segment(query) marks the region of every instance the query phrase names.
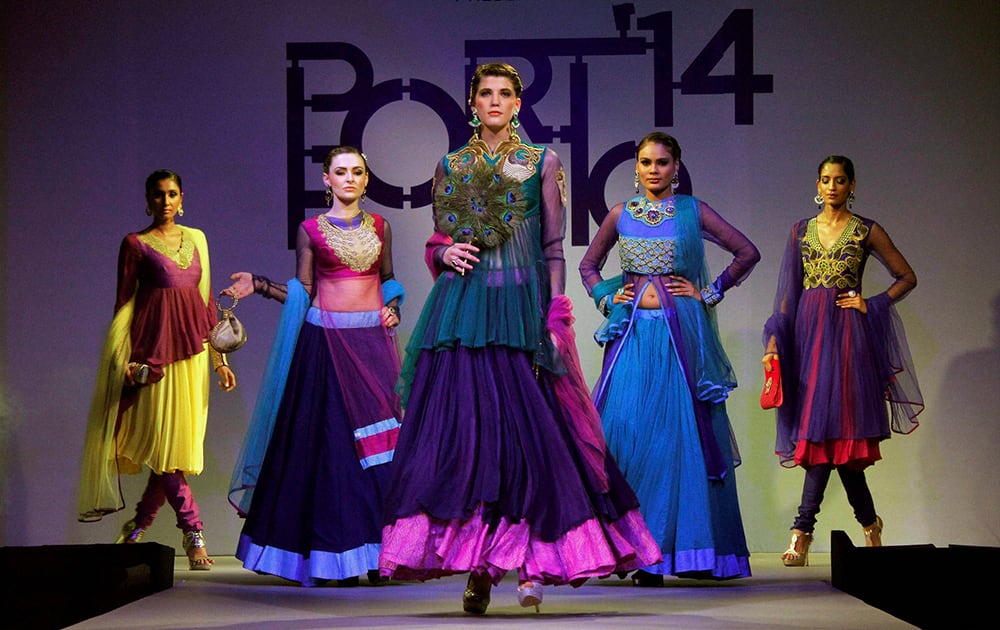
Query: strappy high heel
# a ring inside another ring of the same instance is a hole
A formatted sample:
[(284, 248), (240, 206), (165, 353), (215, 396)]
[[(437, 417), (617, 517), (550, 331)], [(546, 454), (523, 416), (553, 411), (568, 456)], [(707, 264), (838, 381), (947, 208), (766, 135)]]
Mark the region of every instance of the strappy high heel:
[(463, 610), (467, 613), (484, 615), (490, 602), (490, 593), (492, 585), (487, 574), (480, 575), (470, 574), (467, 584), (467, 587), (463, 595)]
[[(207, 556), (205, 536), (202, 530), (193, 530), (184, 533), (183, 538), (183, 547), (188, 557), (190, 570), (206, 571), (210, 570), (215, 561)], [(205, 551), (205, 555), (196, 555), (199, 550)]]
[(883, 528), (883, 522), (881, 518), (876, 515), (876, 519), (874, 523), (867, 527), (863, 528), (866, 547), (881, 547), (882, 545), (881, 535)]
[(543, 599), (542, 586), (530, 581), (526, 581), (519, 584), (517, 591), (517, 596), (520, 606), (526, 608), (534, 606), (536, 613), (539, 612), (539, 607)]
[(797, 529), (793, 529), (788, 549), (781, 555), (784, 566), (789, 567), (808, 566), (808, 556), (809, 548), (813, 540), (813, 534), (810, 532), (804, 532)]
[(140, 542), (145, 533), (145, 528), (138, 527), (135, 520), (133, 519), (123, 525), (115, 544), (132, 544)]

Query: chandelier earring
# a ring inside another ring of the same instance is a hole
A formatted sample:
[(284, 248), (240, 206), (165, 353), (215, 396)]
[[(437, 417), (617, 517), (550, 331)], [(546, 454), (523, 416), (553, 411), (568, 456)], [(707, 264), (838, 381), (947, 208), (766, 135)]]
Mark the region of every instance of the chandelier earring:
[(177, 211), (178, 216), (183, 216), (184, 214), (184, 210), (182, 205), (178, 207), (178, 213)]
[(512, 118), (510, 123), (512, 128), (515, 129), (519, 128), (520, 124), (521, 124), (518, 115), (520, 110), (515, 110)]
[(366, 199), (366, 194), (367, 190), (365, 189), (362, 193), (360, 197), (360, 204), (362, 204), (363, 205)]
[(822, 209), (824, 204), (822, 195), (820, 194), (818, 192), (814, 198), (814, 201), (817, 205), (819, 209)]
[(676, 191), (680, 184), (679, 179), (678, 173), (676, 171), (671, 180), (671, 187), (673, 192), (677, 192)]
[(473, 109), (472, 112), (473, 115), (471, 120), (468, 123), (471, 127), (476, 128), (480, 127), (482, 123), (478, 116), (478, 113), (476, 109)]
[(334, 195), (333, 194), (332, 187), (327, 186), (325, 190), (325, 202), (328, 207), (332, 207), (333, 203), (333, 199)]
[(145, 214), (148, 216), (152, 216), (153, 213), (151, 209), (147, 206), (145, 209)]
[(639, 192), (640, 182), (640, 177), (638, 172), (636, 169), (635, 173), (634, 182), (635, 192), (637, 193)]
[(849, 192), (847, 203), (849, 211), (853, 209), (854, 202), (856, 201), (856, 198), (853, 190)]

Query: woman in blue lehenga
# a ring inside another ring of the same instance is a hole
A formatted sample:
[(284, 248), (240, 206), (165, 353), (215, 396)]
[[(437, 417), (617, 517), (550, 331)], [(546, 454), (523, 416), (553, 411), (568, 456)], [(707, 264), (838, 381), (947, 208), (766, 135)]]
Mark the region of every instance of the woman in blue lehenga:
[[(739, 458), (724, 403), (737, 381), (720, 342), (713, 310), (725, 291), (743, 281), (759, 260), (759, 251), (748, 239), (703, 202), (691, 196), (676, 194), (681, 150), (674, 137), (655, 131), (639, 142), (635, 185), (643, 184), (645, 194), (613, 207), (579, 265), (584, 285), (607, 318), (594, 337), (606, 347), (603, 371), (593, 392), (610, 451), (640, 501), (640, 509), (663, 554), (663, 562), (639, 570), (633, 578), (636, 585), (661, 585), (663, 575), (723, 579), (750, 576), (749, 558), (739, 510), (734, 470)], [(733, 261), (714, 281), (710, 281), (704, 254), (703, 237), (733, 253)], [(604, 281), (600, 272), (614, 243), (618, 242), (623, 275)]]

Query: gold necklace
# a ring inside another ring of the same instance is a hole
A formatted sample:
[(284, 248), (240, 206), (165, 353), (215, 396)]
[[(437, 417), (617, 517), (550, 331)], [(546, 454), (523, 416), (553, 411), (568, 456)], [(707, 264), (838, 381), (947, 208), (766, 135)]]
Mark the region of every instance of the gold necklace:
[(345, 229), (336, 225), (325, 214), (317, 216), (317, 225), (327, 244), (344, 264), (353, 271), (360, 273), (370, 268), (380, 255), (382, 244), (374, 228), (374, 218), (369, 214), (361, 211), (362, 218), (361, 225), (353, 229)]

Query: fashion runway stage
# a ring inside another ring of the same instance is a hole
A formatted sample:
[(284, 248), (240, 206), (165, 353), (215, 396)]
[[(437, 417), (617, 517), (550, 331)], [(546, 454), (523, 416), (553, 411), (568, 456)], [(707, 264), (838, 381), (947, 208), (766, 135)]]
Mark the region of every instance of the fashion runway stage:
[(394, 583), (377, 587), (362, 586), (351, 588), (327, 587), (303, 588), (280, 579), (247, 572), (234, 557), (215, 557), (216, 564), (210, 572), (189, 572), (185, 556), (176, 559), (173, 587), (76, 625), (79, 629), (160, 628), (320, 629), (325, 628), (473, 628), (496, 627), (583, 628), (767, 629), (856, 629), (909, 628), (913, 626), (832, 587), (830, 553), (810, 553), (810, 567), (785, 568), (778, 553), (761, 553), (751, 556), (753, 578), (720, 583), (668, 578), (664, 588), (638, 588), (616, 577), (590, 581), (580, 588), (547, 587), (540, 613), (516, 605), (516, 579), (512, 574), (494, 589), (487, 616), (472, 617), (461, 612), (461, 598), (467, 576), (456, 576), (424, 583)]

